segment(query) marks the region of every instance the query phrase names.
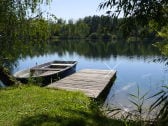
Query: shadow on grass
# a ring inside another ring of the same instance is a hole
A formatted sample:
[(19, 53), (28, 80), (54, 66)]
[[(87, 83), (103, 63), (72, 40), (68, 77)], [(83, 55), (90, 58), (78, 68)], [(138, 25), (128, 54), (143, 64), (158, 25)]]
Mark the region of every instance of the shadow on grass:
[(50, 125), (48, 126), (52, 125), (67, 126), (75, 126), (73, 125), (80, 126), (84, 126), (86, 125), (86, 121), (82, 118), (70, 118), (66, 117), (56, 116), (53, 117), (45, 114), (41, 114), (41, 115), (32, 116), (24, 119), (19, 123), (19, 126), (40, 126), (45, 125), (47, 126)]
[(21, 120), (18, 124), (20, 126), (45, 126), (43, 125), (50, 126), (54, 125), (59, 126), (115, 126), (124, 126), (122, 122), (116, 120), (112, 120), (105, 117), (94, 115), (96, 114), (90, 114), (82, 111), (70, 110), (64, 110), (67, 112), (72, 114), (71, 118), (65, 115), (60, 116), (56, 115), (50, 116), (52, 115), (42, 114), (41, 114), (33, 116), (28, 117)]

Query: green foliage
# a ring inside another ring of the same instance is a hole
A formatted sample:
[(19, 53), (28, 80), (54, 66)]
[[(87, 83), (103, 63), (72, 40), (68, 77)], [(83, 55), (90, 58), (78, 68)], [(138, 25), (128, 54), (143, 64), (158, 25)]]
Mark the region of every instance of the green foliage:
[[(73, 25), (73, 21), (70, 20), (67, 25), (66, 23), (65, 25), (65, 23), (61, 21), (62, 22), (57, 21), (56, 23), (52, 23), (50, 24), (52, 28), (51, 31), (52, 29), (51, 33), (52, 37), (56, 37), (56, 36), (63, 39), (70, 39), (85, 38), (88, 36), (89, 32), (89, 28), (87, 24), (81, 21), (80, 23), (80, 21), (74, 24)], [(60, 20), (62, 19), (57, 19)]]
[(97, 33), (93, 33), (89, 35), (89, 38), (94, 39), (98, 39), (99, 37)]
[[(8, 64), (8, 62), (3, 60), (2, 62), (1, 57), (4, 59), (13, 60), (14, 56), (14, 54), (8, 53), (8, 50), (12, 50), (18, 46), (16, 43), (18, 41), (22, 41), (22, 43), (33, 41), (38, 41), (37, 39), (41, 39), (39, 41), (44, 41), (48, 39), (50, 35), (48, 31), (48, 22), (43, 19), (42, 18), (42, 14), (40, 11), (40, 5), (46, 3), (44, 4), (49, 4), (51, 0), (25, 0), (1, 0), (0, 3), (0, 45), (2, 48), (6, 48), (6, 51), (5, 49), (1, 50), (0, 63), (1, 61), (0, 65), (6, 66), (3, 64)], [(31, 16), (35, 14), (35, 17)]]
[(151, 20), (153, 20), (159, 23), (161, 24), (159, 25), (164, 25), (167, 21), (168, 7), (167, 9), (168, 1), (166, 0), (106, 0), (100, 4), (99, 7), (101, 9), (107, 8), (111, 11), (108, 11), (108, 14), (112, 13), (112, 16), (117, 17), (118, 17), (122, 12), (124, 17), (136, 17), (140, 24), (141, 23), (145, 24), (147, 23)]
[(162, 42), (158, 42), (153, 45), (158, 48), (162, 54), (166, 57), (168, 56), (168, 25), (167, 25), (163, 27), (162, 27), (160, 31), (158, 31), (158, 36), (162, 38), (163, 39)]
[[(95, 104), (87, 97), (83, 94), (79, 92), (71, 92), (60, 90), (49, 89), (32, 86), (21, 86), (13, 88), (0, 89), (0, 125), (3, 125), (32, 126), (58, 125), (63, 126), (75, 126), (73, 125), (79, 126), (77, 125), (84, 126), (112, 126), (114, 125), (118, 126), (122, 126), (123, 124), (122, 122), (115, 120), (109, 119), (105, 117), (99, 113), (99, 114), (94, 111), (98, 106)], [(91, 109), (94, 108), (94, 110)]]
[(14, 77), (10, 75), (8, 69), (4, 68), (5, 67), (0, 66), (0, 81), (2, 81), (5, 85), (10, 86), (17, 84), (17, 85), (21, 83), (17, 81), (17, 79), (16, 81)]
[(129, 43), (134, 42), (138, 42), (142, 40), (138, 37), (135, 37), (131, 36), (133, 37), (128, 37), (126, 41)]
[[(105, 8), (109, 9), (108, 14), (112, 14), (112, 17), (118, 17), (122, 12), (124, 19), (130, 19), (125, 21), (127, 22), (122, 24), (124, 28), (122, 30), (125, 35), (123, 36), (129, 36), (130, 31), (136, 32), (134, 33), (139, 36), (139, 35), (138, 31), (141, 31), (142, 34), (146, 32), (146, 30), (142, 28), (146, 27), (147, 25), (148, 29), (148, 32), (157, 33), (158, 33), (158, 36), (163, 38), (167, 40), (165, 41), (168, 41), (168, 26), (168, 1), (166, 0), (122, 0), (106, 0), (100, 4), (99, 7), (101, 9), (105, 9)], [(160, 48), (160, 50), (163, 50), (162, 53), (168, 55), (167, 46), (166, 44), (163, 48)], [(143, 27), (139, 27), (143, 30), (138, 30), (139, 29), (138, 25), (140, 25), (145, 26)]]
[(163, 55), (168, 56), (168, 44), (165, 44), (162, 49), (162, 54), (165, 54)]
[(88, 36), (89, 32), (89, 28), (87, 24), (83, 22), (78, 22), (76, 28), (77, 26), (76, 31), (80, 36), (82, 38), (84, 38)]
[[(51, 32), (51, 36), (54, 37), (56, 37), (65, 39), (88, 38), (93, 38), (91, 37), (92, 35), (94, 39), (104, 39), (104, 40), (108, 39), (112, 39), (112, 35), (116, 37), (114, 38), (127, 38), (131, 36), (135, 37), (146, 38), (144, 37), (149, 37), (153, 31), (150, 31), (148, 26), (146, 26), (138, 24), (135, 18), (126, 18), (128, 19), (122, 18), (118, 19), (108, 16), (90, 16), (82, 19), (77, 20), (79, 21), (73, 22), (72, 20), (68, 21), (68, 23), (67, 24), (63, 22), (62, 23), (58, 22), (58, 21), (54, 23), (55, 22), (50, 23)], [(153, 38), (156, 36), (152, 36)]]
[(168, 43), (168, 25), (165, 26), (161, 28), (161, 29), (158, 33), (158, 35), (162, 37), (163, 38), (165, 38)]
[(162, 125), (167, 125), (168, 123), (168, 87), (167, 85), (162, 87), (164, 88), (159, 92), (152, 96), (151, 98), (156, 97), (157, 97), (157, 100), (152, 104), (150, 108), (151, 110), (151, 111), (155, 109), (159, 109), (160, 110), (157, 116), (157, 120), (159, 124), (160, 123)]
[(30, 21), (30, 29), (29, 33), (30, 39), (31, 37), (34, 42), (35, 40), (38, 41), (44, 41), (48, 39), (49, 39), (50, 35), (51, 37), (50, 33), (51, 33), (49, 29), (49, 23), (43, 19), (38, 19)]
[(103, 34), (102, 37), (103, 40), (110, 40), (112, 37), (110, 33), (105, 33), (107, 34)]
[[(0, 3), (0, 46), (4, 47), (7, 46), (8, 50), (4, 51), (5, 50), (1, 51), (0, 62), (0, 66), (6, 67), (4, 66), (9, 63), (5, 62), (7, 61), (2, 61), (1, 58), (2, 56), (2, 59), (7, 58), (10, 60), (14, 59), (13, 58), (13, 54), (9, 54), (8, 51), (11, 47), (12, 48), (16, 41), (28, 42), (33, 41), (46, 41), (49, 37), (50, 35), (48, 31), (48, 26), (46, 21), (42, 19), (42, 14), (40, 10), (40, 5), (46, 3), (44, 4), (49, 4), (51, 0), (5, 0), (1, 0)], [(10, 82), (11, 82), (10, 75), (4, 74), (5, 81), (7, 81), (3, 83)], [(31, 16), (35, 14), (35, 17)], [(10, 84), (11, 83), (7, 84), (10, 85)]]

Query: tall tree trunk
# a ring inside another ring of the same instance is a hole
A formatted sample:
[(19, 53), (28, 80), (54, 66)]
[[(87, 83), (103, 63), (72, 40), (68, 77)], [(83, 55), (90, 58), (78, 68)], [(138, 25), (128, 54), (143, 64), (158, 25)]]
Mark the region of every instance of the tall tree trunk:
[(1, 66), (0, 67), (0, 79), (6, 86), (10, 86), (15, 85), (21, 83), (19, 82), (11, 75), (10, 75), (9, 71), (5, 68)]

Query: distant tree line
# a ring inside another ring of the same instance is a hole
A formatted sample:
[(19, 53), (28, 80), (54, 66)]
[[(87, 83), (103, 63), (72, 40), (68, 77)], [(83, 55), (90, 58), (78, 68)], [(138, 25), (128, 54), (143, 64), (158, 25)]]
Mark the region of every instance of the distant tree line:
[(128, 18), (121, 18), (117, 19), (109, 16), (98, 16), (94, 15), (96, 16), (89, 16), (82, 19), (77, 20), (76, 22), (72, 20), (69, 20), (67, 24), (63, 19), (58, 19), (54, 22), (52, 21), (50, 22), (51, 28), (51, 36), (52, 36), (64, 39), (76, 39), (80, 38), (99, 39), (108, 39), (127, 38), (133, 38), (137, 40), (139, 38), (144, 38), (148, 37), (153, 38), (155, 37), (155, 32), (151, 30), (150, 30), (148, 26), (138, 24), (136, 21), (136, 20)]

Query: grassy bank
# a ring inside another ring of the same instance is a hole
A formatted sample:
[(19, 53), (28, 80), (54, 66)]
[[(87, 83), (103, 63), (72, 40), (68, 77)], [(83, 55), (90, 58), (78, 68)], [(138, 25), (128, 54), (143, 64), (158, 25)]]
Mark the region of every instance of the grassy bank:
[(115, 125), (115, 126), (119, 125), (122, 126), (123, 124), (122, 122), (114, 120), (109, 119), (103, 116), (97, 107), (92, 101), (83, 94), (79, 92), (71, 92), (59, 90), (50, 89), (37, 87), (35, 86), (19, 86), (21, 87), (17, 87), (2, 89), (0, 91), (0, 125), (2, 126), (7, 125), (12, 126), (10, 125), (31, 126), (55, 125), (62, 126), (86, 126), (84, 125), (93, 126), (110, 126)]

